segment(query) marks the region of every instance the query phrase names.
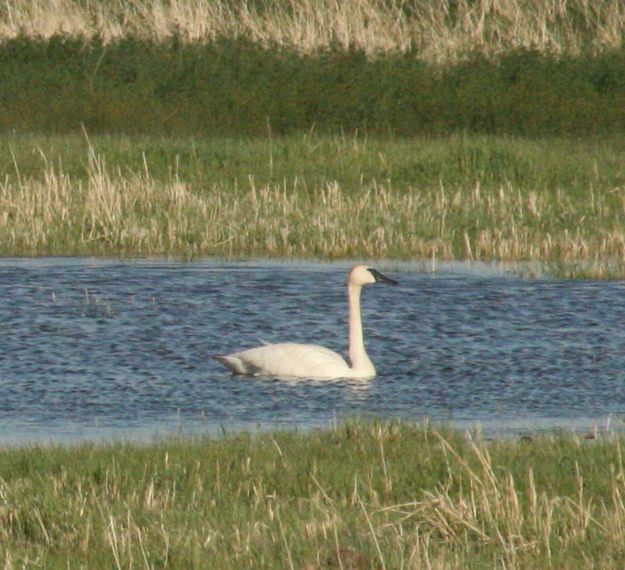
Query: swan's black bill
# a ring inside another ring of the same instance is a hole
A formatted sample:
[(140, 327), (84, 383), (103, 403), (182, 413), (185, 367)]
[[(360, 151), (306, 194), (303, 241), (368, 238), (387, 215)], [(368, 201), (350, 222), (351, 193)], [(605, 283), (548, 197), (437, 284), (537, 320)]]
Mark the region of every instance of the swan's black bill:
[(368, 267), (368, 271), (374, 276), (376, 282), (380, 282), (389, 284), (393, 285), (397, 285), (398, 283), (397, 281), (384, 275), (378, 271), (374, 269)]

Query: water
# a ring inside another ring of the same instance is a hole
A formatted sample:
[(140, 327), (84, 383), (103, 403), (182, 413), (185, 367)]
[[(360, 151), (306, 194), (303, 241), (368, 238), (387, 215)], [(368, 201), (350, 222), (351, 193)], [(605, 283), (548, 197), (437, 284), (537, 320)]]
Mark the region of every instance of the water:
[(625, 287), (623, 283), (521, 278), (501, 268), (453, 263), (433, 272), (417, 264), (383, 264), (377, 267), (401, 282), (397, 287), (378, 285), (367, 288), (362, 296), (366, 344), (379, 373), (373, 381), (297, 381), (233, 377), (209, 356), (250, 347), (265, 341), (317, 342), (344, 354), (346, 347), (345, 263), (191, 263), (57, 259), (5, 259), (0, 262), (0, 444), (117, 440), (147, 441), (175, 434), (211, 434), (248, 429), (324, 426), (353, 416), (436, 420), (464, 428), (478, 424), (498, 435), (554, 428), (620, 430), (625, 411)]

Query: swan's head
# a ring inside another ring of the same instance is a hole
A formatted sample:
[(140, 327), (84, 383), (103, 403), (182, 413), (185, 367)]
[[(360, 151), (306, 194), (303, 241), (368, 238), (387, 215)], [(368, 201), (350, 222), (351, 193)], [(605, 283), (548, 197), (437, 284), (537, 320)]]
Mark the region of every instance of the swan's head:
[(358, 265), (353, 267), (349, 274), (349, 284), (351, 285), (362, 286), (379, 282), (395, 285), (397, 285), (398, 282), (384, 275), (375, 269), (362, 265)]

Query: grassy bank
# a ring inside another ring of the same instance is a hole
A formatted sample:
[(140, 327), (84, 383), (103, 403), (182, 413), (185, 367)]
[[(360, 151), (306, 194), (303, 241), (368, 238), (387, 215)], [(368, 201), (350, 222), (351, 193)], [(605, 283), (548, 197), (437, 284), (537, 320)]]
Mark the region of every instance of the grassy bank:
[(321, 432), (230, 436), (217, 440), (174, 441), (150, 446), (116, 445), (4, 450), (0, 452), (2, 554), (5, 568), (68, 568), (116, 568), (296, 568), (309, 570), (331, 568), (493, 568), (621, 568), (625, 522), (623, 458), (620, 439), (581, 441), (567, 435), (517, 442), (474, 443), (458, 433), (437, 431), (425, 425), (353, 424)]
[(625, 237), (622, 226), (625, 144), (615, 139), (577, 142), (565, 139), (530, 141), (504, 137), (457, 136), (406, 140), (353, 137), (328, 137), (311, 134), (260, 139), (220, 138), (182, 140), (144, 137), (13, 136), (0, 143), (0, 167), (7, 173), (0, 185), (0, 252), (6, 255), (171, 255), (186, 258), (202, 256), (345, 257), (420, 259), (536, 260), (565, 265), (576, 275), (575, 263), (597, 277), (622, 274)]

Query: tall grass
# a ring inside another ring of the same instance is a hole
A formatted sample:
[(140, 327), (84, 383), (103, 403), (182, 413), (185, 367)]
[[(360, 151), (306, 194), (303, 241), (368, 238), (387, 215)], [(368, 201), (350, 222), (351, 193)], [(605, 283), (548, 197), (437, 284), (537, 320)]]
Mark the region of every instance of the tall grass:
[(256, 43), (281, 46), (309, 52), (334, 46), (360, 49), (372, 54), (382, 52), (411, 52), (428, 61), (455, 59), (475, 50), (490, 55), (521, 48), (557, 53), (576, 54), (583, 50), (604, 51), (622, 47), (625, 18), (625, 8), (620, 0), (593, 2), (589, 0), (452, 0), (247, 0), (240, 2), (229, 0), (132, 0), (128, 2), (96, 0), (15, 0), (0, 4), (0, 38), (12, 38), (20, 35), (48, 38), (56, 35), (101, 38), (105, 43), (130, 36), (159, 41), (174, 37), (191, 42), (213, 41), (217, 38), (247, 38)]
[(76, 254), (206, 256), (248, 256), (417, 259), (536, 260), (562, 265), (562, 271), (589, 271), (598, 277), (622, 274), (625, 249), (623, 174), (621, 167), (623, 150), (610, 144), (552, 141), (530, 143), (503, 138), (459, 137), (411, 141), (388, 141), (308, 135), (289, 138), (251, 141), (218, 140), (182, 142), (156, 139), (95, 138), (92, 147), (76, 138), (16, 138), (0, 155), (8, 174), (0, 184), (0, 252), (8, 255)]
[(4, 567), (175, 568), (296, 568), (301, 569), (438, 568), (621, 568), (625, 525), (625, 489), (621, 438), (606, 438), (589, 443), (570, 436), (545, 437), (526, 442), (500, 441), (488, 443), (453, 432), (401, 423), (351, 423), (338, 428), (312, 433), (283, 432), (253, 436), (241, 433), (216, 440), (169, 441), (150, 446), (120, 445), (7, 449), (0, 452), (0, 538)]

